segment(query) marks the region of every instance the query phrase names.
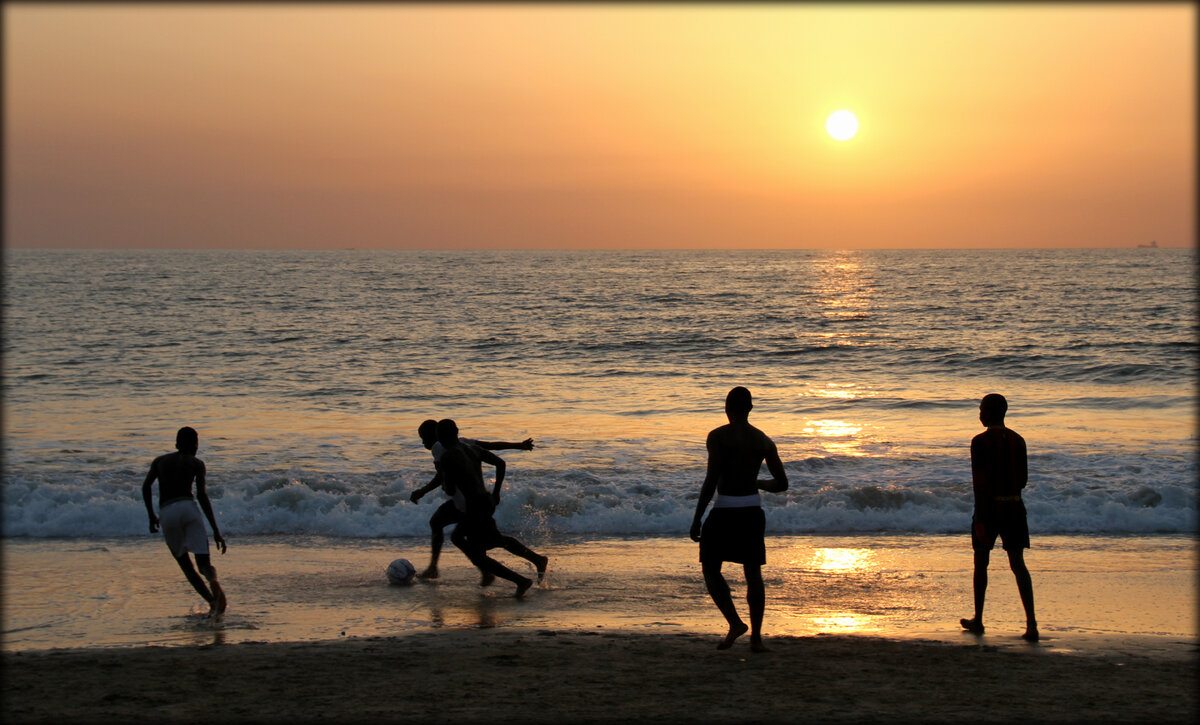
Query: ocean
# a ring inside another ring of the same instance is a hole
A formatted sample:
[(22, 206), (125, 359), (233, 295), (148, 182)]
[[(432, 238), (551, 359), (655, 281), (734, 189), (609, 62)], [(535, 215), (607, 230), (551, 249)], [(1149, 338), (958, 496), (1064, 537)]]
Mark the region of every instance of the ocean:
[(3, 531), (5, 537), (125, 536), (146, 530), (139, 487), (153, 457), (172, 450), (177, 427), (197, 428), (219, 522), (230, 535), (297, 534), (360, 537), (424, 535), (435, 494), (421, 507), (406, 500), (434, 471), (415, 429), (425, 418), (455, 418), (465, 437), (504, 441), (535, 439), (535, 450), (500, 452), (510, 466), (498, 522), (505, 529), (599, 535), (686, 534), (705, 467), (705, 434), (724, 422), (723, 395), (742, 384), (756, 396), (751, 420), (777, 442), (792, 486), (786, 494), (767, 496), (773, 533), (958, 532), (971, 513), (968, 441), (978, 431), (977, 400), (996, 391), (1010, 399), (1009, 424), (1029, 442), (1031, 476), (1026, 496), (1031, 530), (1036, 533), (1127, 534), (1197, 532), (1195, 250), (594, 252), (5, 251), (3, 381), (4, 424)]
[[(979, 431), (978, 400), (996, 391), (1009, 398), (1008, 425), (1026, 437), (1031, 476), (1025, 495), (1032, 537), (1073, 548), (1128, 539), (1188, 552), (1197, 528), (1197, 322), (1195, 249), (834, 251), (218, 251), (5, 249), (3, 294), (3, 527), (6, 586), (34, 575), (50, 556), (152, 545), (157, 574), (180, 598), (190, 595), (160, 540), (148, 533), (140, 486), (153, 457), (172, 450), (176, 428), (196, 427), (216, 515), (233, 555), (251, 545), (264, 556), (282, 541), (306, 550), (331, 545), (352, 561), (356, 549), (380, 551), (364, 579), (378, 585), (391, 541), (422, 566), (438, 492), (414, 506), (407, 495), (433, 477), (432, 460), (415, 433), (424, 418), (454, 417), (465, 437), (497, 441), (535, 440), (532, 451), (500, 451), (509, 466), (497, 524), (538, 549), (601, 542), (685, 541), (705, 467), (704, 436), (724, 421), (723, 396), (736, 384), (750, 388), (756, 404), (750, 420), (777, 442), (791, 485), (784, 494), (764, 494), (768, 535), (819, 549), (819, 540), (853, 538), (849, 550), (871, 549), (871, 541), (946, 541), (966, 535), (972, 509), (968, 441)], [(460, 555), (450, 550), (442, 558), (472, 578)], [(5, 634), (28, 626), (8, 621)]]

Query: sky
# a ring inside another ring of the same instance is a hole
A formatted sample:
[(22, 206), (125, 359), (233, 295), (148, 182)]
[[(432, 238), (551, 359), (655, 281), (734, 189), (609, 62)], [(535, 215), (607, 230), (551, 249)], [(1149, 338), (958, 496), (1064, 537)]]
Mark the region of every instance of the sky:
[[(14, 248), (778, 249), (969, 248), (1193, 246), (1195, 237), (1196, 8), (1194, 4), (550, 4), (121, 4), (4, 3), (4, 246)], [(856, 114), (860, 130), (845, 142), (830, 137), (824, 121), (840, 108)]]

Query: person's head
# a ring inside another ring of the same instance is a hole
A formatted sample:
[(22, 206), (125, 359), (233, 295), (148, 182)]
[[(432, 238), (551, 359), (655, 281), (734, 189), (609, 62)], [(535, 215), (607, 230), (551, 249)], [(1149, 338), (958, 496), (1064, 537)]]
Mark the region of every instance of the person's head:
[(731, 420), (747, 418), (753, 407), (751, 393), (746, 387), (738, 386), (730, 390), (726, 397), (725, 406), (725, 410), (727, 415)]
[(188, 426), (184, 426), (177, 431), (175, 446), (177, 450), (190, 455), (195, 455), (198, 449), (198, 434), (194, 429)]
[(425, 448), (430, 450), (434, 443), (438, 441), (437, 434), (437, 421), (431, 419), (427, 419), (420, 424), (418, 428), (418, 433)]
[(985, 426), (1002, 425), (1007, 409), (1007, 402), (1003, 395), (996, 393), (992, 393), (985, 396), (981, 401), (979, 411), (980, 422)]
[(458, 428), (454, 420), (450, 419), (443, 419), (437, 422), (436, 427), (437, 439), (442, 445), (448, 449), (457, 446), (458, 442)]

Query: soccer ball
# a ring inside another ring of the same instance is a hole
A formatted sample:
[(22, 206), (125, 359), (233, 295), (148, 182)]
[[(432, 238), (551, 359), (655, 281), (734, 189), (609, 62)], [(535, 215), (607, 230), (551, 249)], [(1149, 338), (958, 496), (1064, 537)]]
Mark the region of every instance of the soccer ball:
[(386, 576), (391, 584), (407, 584), (411, 583), (416, 573), (415, 568), (409, 560), (402, 558), (395, 560), (388, 565), (386, 572)]

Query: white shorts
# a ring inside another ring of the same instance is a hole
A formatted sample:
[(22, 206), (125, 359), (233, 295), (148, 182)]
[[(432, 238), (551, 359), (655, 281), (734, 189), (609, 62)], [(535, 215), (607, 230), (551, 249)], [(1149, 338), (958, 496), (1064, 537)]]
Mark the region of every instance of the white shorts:
[(187, 553), (208, 555), (209, 554), (207, 533), (200, 508), (195, 500), (187, 499), (171, 502), (159, 511), (159, 522), (166, 542), (174, 557), (179, 558)]

